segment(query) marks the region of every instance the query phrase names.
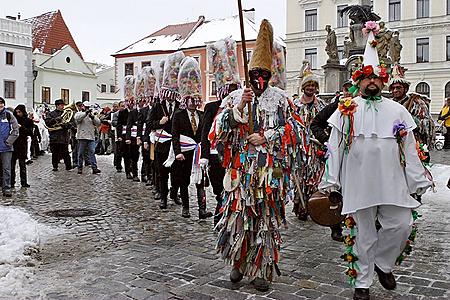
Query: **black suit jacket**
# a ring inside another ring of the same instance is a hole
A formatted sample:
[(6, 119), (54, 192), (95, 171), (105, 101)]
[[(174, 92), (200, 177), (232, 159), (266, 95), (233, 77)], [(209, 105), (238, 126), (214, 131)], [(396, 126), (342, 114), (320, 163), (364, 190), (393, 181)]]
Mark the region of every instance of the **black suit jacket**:
[(121, 137), (125, 138), (126, 134), (123, 134), (123, 129), (126, 128), (128, 119), (128, 116), (129, 112), (127, 108), (123, 109), (124, 110), (119, 111), (117, 118), (117, 127), (116, 125), (117, 133), (117, 137)]
[(136, 137), (138, 136), (140, 136), (138, 130), (137, 132), (137, 136), (135, 137), (132, 137), (132, 127), (138, 125), (138, 111), (136, 108), (130, 111), (129, 111), (127, 120), (126, 131), (126, 140), (130, 140), (138, 138)]
[(141, 109), (140, 109), (138, 113), (137, 126), (137, 136), (141, 138), (142, 141), (148, 141), (148, 138), (146, 138), (144, 132), (143, 134), (144, 123), (146, 127), (146, 120), (148, 116), (150, 110), (150, 106), (146, 106)]
[(203, 113), (197, 109), (197, 113), (199, 118), (199, 122), (197, 125), (197, 130), (195, 134), (194, 134), (189, 116), (190, 112), (186, 109), (182, 110), (178, 110), (174, 115), (172, 125), (172, 142), (174, 150), (175, 155), (182, 153), (180, 143), (180, 135), (188, 136), (195, 140), (198, 144), (201, 140), (202, 131), (203, 125)]
[(210, 142), (208, 138), (208, 135), (214, 120), (214, 119), (218, 112), (220, 107), (221, 101), (219, 100), (217, 101), (211, 102), (207, 104), (206, 105), (204, 109), (203, 124), (201, 138), (201, 142), (202, 146), (201, 151), (201, 158), (204, 158), (209, 159), (210, 157)]
[[(177, 110), (179, 105), (176, 100), (175, 103), (172, 116), (169, 116), (166, 105), (166, 101), (164, 99), (163, 101), (155, 103), (152, 109), (147, 120), (147, 130), (155, 130), (162, 129), (168, 133), (172, 135), (172, 122), (173, 116)], [(155, 146), (155, 151), (160, 153), (164, 153), (169, 152), (170, 148), (170, 141), (163, 143), (157, 143)], [(158, 122), (165, 116), (169, 117), (169, 121), (162, 125)]]

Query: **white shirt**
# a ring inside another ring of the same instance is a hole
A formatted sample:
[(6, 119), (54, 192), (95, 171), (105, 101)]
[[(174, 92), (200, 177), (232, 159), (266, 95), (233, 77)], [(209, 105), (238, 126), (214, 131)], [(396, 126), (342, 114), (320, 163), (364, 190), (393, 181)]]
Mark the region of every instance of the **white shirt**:
[(171, 118), (175, 110), (175, 101), (169, 102), (167, 99), (166, 102), (166, 109), (169, 114), (170, 110), (170, 104), (172, 108), (172, 112), (170, 116), (166, 116), (170, 118)]
[[(199, 128), (198, 129), (199, 124), (199, 116), (197, 112), (198, 111), (194, 111), (194, 115), (197, 127), (197, 131)], [(186, 111), (188, 114), (189, 120), (192, 125), (192, 115), (191, 110), (190, 112), (187, 108)]]

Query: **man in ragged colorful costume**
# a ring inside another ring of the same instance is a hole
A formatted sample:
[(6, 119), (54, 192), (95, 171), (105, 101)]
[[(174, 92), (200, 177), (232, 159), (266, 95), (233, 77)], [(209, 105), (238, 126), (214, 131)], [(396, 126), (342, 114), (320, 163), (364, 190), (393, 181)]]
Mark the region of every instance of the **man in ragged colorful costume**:
[(295, 130), (296, 134), (296, 142), (293, 146), (290, 162), (290, 166), (292, 170), (292, 178), (294, 194), (294, 212), (297, 216), (299, 220), (307, 221), (307, 213), (306, 204), (313, 193), (317, 191), (317, 187), (321, 179), (324, 169), (324, 158), (325, 152), (322, 145), (314, 137), (310, 125), (316, 115), (326, 106), (325, 102), (316, 96), (319, 89), (319, 82), (316, 76), (312, 73), (308, 62), (304, 62), (305, 67), (303, 72), (301, 84), (301, 89), (303, 93), (297, 100), (292, 107), (290, 123)]
[(394, 100), (404, 106), (411, 114), (417, 126), (413, 132), (418, 143), (417, 147), (420, 148), (423, 154), (421, 157), (424, 162), (429, 162), (430, 159), (429, 154), (429, 147), (431, 147), (434, 141), (435, 136), (434, 127), (434, 122), (429, 109), (430, 101), (426, 96), (415, 93), (407, 94), (410, 84), (411, 83), (404, 78), (404, 70), (401, 66), (397, 64), (393, 68), (389, 85), (389, 90), (392, 94)]
[[(289, 176), (284, 164), (286, 157), (282, 148), (287, 106), (287, 97), (283, 91), (268, 84), (271, 77), (273, 30), (268, 20), (262, 20), (254, 51), (249, 67), (251, 89), (247, 88), (234, 91), (223, 100), (223, 111), (216, 117), (213, 125), (216, 138), (212, 142), (220, 142), (223, 146), (223, 165), (226, 169), (223, 198), (223, 216), (218, 225), (219, 231), (217, 247), (224, 260), (233, 265), (230, 277), (231, 282), (239, 282), (245, 276), (249, 277), (256, 289), (262, 291), (267, 291), (275, 273), (280, 274), (278, 267), (280, 252), (281, 237), (278, 228), (285, 223), (285, 200), (288, 186)], [(254, 126), (250, 130), (248, 105), (250, 103)]]
[(217, 99), (209, 102), (205, 105), (204, 110), (203, 124), (201, 140), (201, 156), (200, 163), (203, 169), (207, 169), (210, 181), (217, 203), (214, 215), (214, 228), (221, 218), (222, 197), (223, 187), (223, 179), (225, 175), (225, 169), (222, 165), (216, 145), (211, 143), (208, 138), (210, 131), (214, 134), (212, 127), (214, 119), (218, 113), (223, 99), (236, 89), (240, 87), (240, 81), (236, 53), (237, 49), (235, 41), (229, 38), (225, 38), (207, 46), (207, 52), (210, 70), (210, 73), (214, 74), (217, 90)]
[[(350, 282), (355, 288), (353, 299), (369, 299), (369, 288), (373, 282), (374, 272), (378, 274), (379, 281), (383, 287), (390, 290), (397, 286), (392, 271), (397, 259), (403, 260), (405, 253), (402, 252), (408, 240), (412, 241), (415, 235), (412, 226), (415, 215), (412, 210), (420, 205), (410, 194), (423, 194), (432, 184), (432, 180), (419, 159), (413, 132), (416, 125), (408, 110), (398, 103), (381, 96), (381, 91), (389, 79), (385, 68), (379, 66), (378, 54), (372, 42), (377, 28), (376, 23), (367, 22), (365, 30), (368, 34), (368, 43), (365, 48), (363, 69), (354, 71), (352, 79), (355, 83), (353, 90), (360, 90), (360, 96), (340, 104), (337, 111), (330, 117), (329, 122), (332, 127), (330, 138), (328, 143), (329, 155), (327, 162), (329, 172), (323, 178), (319, 187), (322, 192), (332, 192), (342, 189), (343, 205), (342, 214), (348, 214), (345, 224), (349, 232), (345, 238), (346, 252), (342, 257), (348, 264), (347, 274)], [(377, 231), (375, 219), (381, 224), (381, 228)]]

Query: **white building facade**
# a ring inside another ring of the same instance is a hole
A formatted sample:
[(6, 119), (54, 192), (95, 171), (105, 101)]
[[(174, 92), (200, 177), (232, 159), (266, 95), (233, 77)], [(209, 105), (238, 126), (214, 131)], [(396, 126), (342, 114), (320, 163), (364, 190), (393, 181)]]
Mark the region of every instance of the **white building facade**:
[(31, 25), (14, 20), (0, 18), (0, 96), (4, 98), (8, 107), (14, 107), (20, 104), (24, 104), (29, 110), (32, 106), (33, 90), (32, 55), (32, 44)]
[(445, 97), (450, 97), (450, 36), (450, 0), (352, 0), (348, 1), (338, 0), (287, 0), (287, 33), (286, 31), (288, 92), (292, 94), (298, 92), (298, 75), (303, 60), (307, 59), (311, 61), (314, 71), (320, 78), (321, 86), (325, 86), (322, 67), (328, 58), (325, 51), (326, 35), (325, 26), (329, 24), (336, 31), (338, 49), (341, 55), (343, 51), (344, 40), (348, 33), (348, 17), (340, 17), (339, 11), (349, 5), (361, 4), (373, 4), (373, 11), (378, 14), (385, 23), (387, 28), (392, 31), (398, 31), (403, 48), (400, 61), (401, 65), (407, 68), (406, 77), (412, 83), (409, 91), (416, 91), (428, 95), (431, 99), (431, 109), (433, 113), (438, 113), (444, 102)]
[(97, 74), (97, 91), (96, 102), (101, 105), (108, 105), (110, 108), (114, 102), (120, 101), (121, 97), (120, 96), (120, 92), (117, 88), (115, 84), (115, 67), (111, 66), (111, 67), (104, 68), (99, 70), (97, 69), (96, 76)]

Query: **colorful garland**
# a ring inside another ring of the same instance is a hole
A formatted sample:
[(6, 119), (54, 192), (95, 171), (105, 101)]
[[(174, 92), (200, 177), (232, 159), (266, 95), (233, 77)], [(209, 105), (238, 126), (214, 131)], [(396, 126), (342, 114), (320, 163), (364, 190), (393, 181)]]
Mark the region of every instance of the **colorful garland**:
[(398, 145), (399, 150), (399, 154), (400, 164), (404, 167), (406, 166), (405, 153), (405, 140), (408, 133), (406, 124), (404, 121), (396, 120), (394, 121), (393, 130), (393, 134), (395, 137)]
[(342, 126), (341, 131), (343, 134), (344, 149), (345, 153), (348, 153), (352, 143), (354, 132), (354, 114), (356, 111), (357, 103), (350, 97), (345, 98), (341, 98), (339, 101), (338, 108), (342, 115), (348, 117), (348, 126), (346, 126), (346, 121), (342, 122)]
[(344, 230), (349, 234), (344, 237), (345, 253), (340, 257), (347, 263), (347, 269), (345, 273), (348, 277), (348, 281), (351, 286), (354, 287), (356, 281), (357, 275), (360, 270), (357, 262), (358, 258), (353, 249), (355, 243), (356, 235), (356, 223), (352, 216), (347, 215), (344, 222)]
[(417, 219), (421, 217), (421, 215), (415, 210), (413, 210), (412, 213), (413, 221), (412, 230), (409, 236), (405, 246), (403, 250), (396, 260), (396, 265), (400, 265), (404, 261), (406, 257), (410, 255), (412, 251), (412, 244), (413, 244), (415, 240), (417, 235), (418, 229), (416, 222)]

